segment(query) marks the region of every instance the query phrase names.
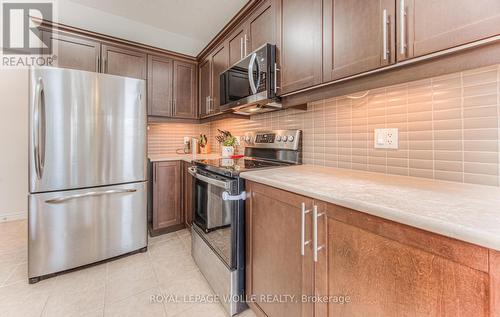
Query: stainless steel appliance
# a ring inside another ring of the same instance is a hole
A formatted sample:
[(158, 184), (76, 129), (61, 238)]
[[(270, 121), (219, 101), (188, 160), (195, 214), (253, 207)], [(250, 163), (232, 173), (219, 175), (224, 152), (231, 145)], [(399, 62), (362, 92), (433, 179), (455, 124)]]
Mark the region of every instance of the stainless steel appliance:
[(29, 180), (28, 244), (28, 274), (30, 283), (36, 282), (42, 277), (145, 248), (147, 247), (147, 186), (145, 81), (104, 74), (57, 68), (38, 68), (30, 71)]
[(232, 111), (239, 114), (248, 115), (265, 112), (280, 110), (282, 107), (276, 94), (277, 90), (277, 78), (276, 49), (274, 45), (269, 44), (265, 44), (225, 71), (220, 76), (220, 102), (222, 111)]
[(245, 145), (245, 157), (238, 159), (197, 160), (189, 170), (194, 179), (193, 215), (194, 223), (192, 229), (192, 254), (201, 271), (220, 298), (230, 298), (231, 300), (221, 302), (230, 315), (237, 314), (247, 307), (244, 301), (245, 275), (245, 222), (245, 181), (238, 176), (242, 172), (258, 169), (283, 167), (301, 163), (301, 132), (297, 130), (277, 130), (255, 133), (247, 133), (241, 140)]

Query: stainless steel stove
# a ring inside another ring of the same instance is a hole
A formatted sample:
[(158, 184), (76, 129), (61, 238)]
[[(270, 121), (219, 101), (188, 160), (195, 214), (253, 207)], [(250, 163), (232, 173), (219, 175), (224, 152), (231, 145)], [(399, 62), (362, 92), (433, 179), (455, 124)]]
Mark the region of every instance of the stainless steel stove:
[(245, 146), (244, 157), (235, 159), (225, 158), (214, 160), (196, 160), (189, 171), (195, 179), (193, 201), (192, 254), (201, 271), (220, 298), (230, 298), (231, 300), (221, 302), (231, 316), (247, 308), (244, 301), (245, 275), (245, 255), (244, 214), (246, 194), (244, 180), (239, 177), (240, 173), (260, 169), (278, 168), (302, 163), (301, 139), (301, 130), (275, 130), (252, 133), (247, 133), (239, 140)]

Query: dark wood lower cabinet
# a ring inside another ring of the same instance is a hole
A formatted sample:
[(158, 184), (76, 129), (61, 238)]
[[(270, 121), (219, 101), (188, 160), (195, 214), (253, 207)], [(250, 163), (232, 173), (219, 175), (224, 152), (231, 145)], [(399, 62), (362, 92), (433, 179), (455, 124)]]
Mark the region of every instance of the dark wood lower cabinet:
[[(257, 183), (247, 182), (247, 190), (249, 197), (246, 202), (247, 268), (247, 296), (274, 295), (315, 295), (315, 301), (303, 303), (300, 298), (298, 303), (271, 303), (258, 301), (249, 304), (258, 315), (271, 317), (286, 316), (350, 316), (499, 316), (500, 306), (500, 290), (499, 268), (494, 265), (500, 262), (499, 252), (411, 227), (342, 207), (305, 197)], [(318, 246), (317, 261), (314, 260), (314, 240), (316, 236)], [(301, 256), (301, 233), (304, 228), (304, 252)], [(317, 236), (313, 231), (314, 215), (317, 219)], [(306, 213), (303, 217), (301, 204), (305, 204)]]
[(192, 204), (193, 196), (193, 190), (194, 180), (192, 175), (188, 172), (188, 168), (192, 166), (192, 163), (183, 162), (183, 217), (184, 223), (186, 227), (190, 227), (192, 225), (193, 217), (193, 202)]
[(177, 230), (184, 227), (182, 216), (182, 205), (181, 198), (182, 188), (181, 161), (169, 161), (165, 162), (157, 162), (153, 163), (153, 184), (152, 195), (153, 199), (152, 219), (150, 225), (151, 236), (163, 233)]
[[(305, 255), (301, 256), (301, 204), (305, 203), (308, 208), (312, 208), (313, 200), (308, 198), (275, 189), (255, 183), (250, 183), (246, 190), (251, 196), (247, 199), (246, 220), (247, 247), (246, 284), (246, 294), (252, 296), (256, 296), (256, 303), (249, 303), (257, 313), (263, 313), (267, 316), (308, 317), (313, 315), (313, 307), (311, 303), (300, 303), (302, 293), (313, 295), (313, 263), (309, 260), (312, 256), (310, 247), (305, 249)], [(290, 299), (283, 302), (261, 301), (261, 296), (268, 295), (293, 295), (298, 302)], [(311, 240), (312, 232), (308, 229), (305, 235), (307, 240)]]

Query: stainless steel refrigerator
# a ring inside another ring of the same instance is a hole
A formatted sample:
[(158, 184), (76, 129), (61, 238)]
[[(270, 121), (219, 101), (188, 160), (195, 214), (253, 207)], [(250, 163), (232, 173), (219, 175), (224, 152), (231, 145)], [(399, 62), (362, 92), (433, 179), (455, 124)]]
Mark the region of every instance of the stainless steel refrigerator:
[(145, 250), (147, 243), (147, 162), (146, 154), (147, 139), (146, 81), (105, 74), (57, 68), (40, 68), (30, 70), (29, 183), (28, 243), (28, 273), (30, 283), (37, 282), (40, 278), (58, 272), (82, 266), (138, 250)]

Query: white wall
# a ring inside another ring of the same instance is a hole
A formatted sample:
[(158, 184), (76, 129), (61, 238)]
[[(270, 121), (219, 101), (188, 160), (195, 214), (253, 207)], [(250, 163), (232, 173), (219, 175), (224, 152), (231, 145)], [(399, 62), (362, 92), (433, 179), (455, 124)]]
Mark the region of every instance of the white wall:
[(78, 4), (67, 0), (58, 0), (54, 2), (55, 4), (55, 20), (60, 23), (128, 40), (193, 56), (197, 56), (205, 44), (197, 40), (170, 32), (148, 25), (135, 21)]
[(29, 94), (28, 79), (28, 70), (10, 70), (0, 69), (0, 174), (0, 221), (17, 219), (26, 217), (27, 213), (28, 171), (28, 98)]

